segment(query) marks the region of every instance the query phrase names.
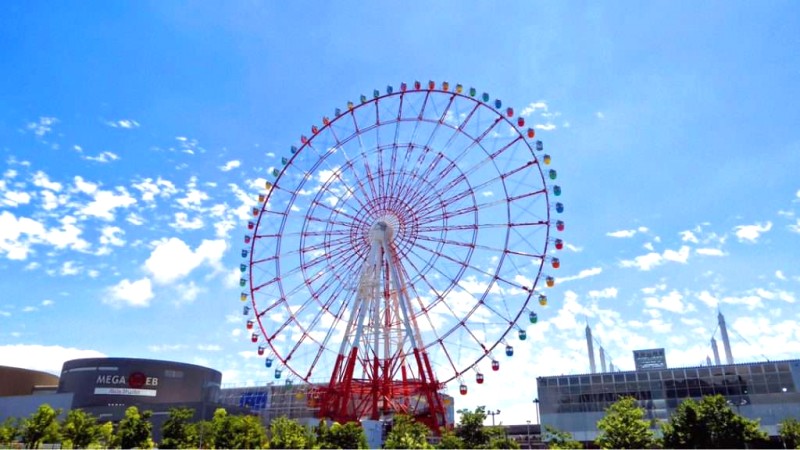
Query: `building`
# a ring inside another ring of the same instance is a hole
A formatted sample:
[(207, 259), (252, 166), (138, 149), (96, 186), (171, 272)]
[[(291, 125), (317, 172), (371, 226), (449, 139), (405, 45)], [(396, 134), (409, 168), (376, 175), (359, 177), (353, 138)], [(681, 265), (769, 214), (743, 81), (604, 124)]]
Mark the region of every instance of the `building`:
[(724, 395), (739, 414), (751, 419), (760, 419), (761, 427), (771, 436), (778, 436), (777, 424), (787, 417), (796, 417), (800, 407), (800, 360), (773, 361), (681, 368), (671, 368), (591, 374), (541, 377), (537, 378), (541, 423), (571, 433), (577, 441), (592, 442), (597, 436), (596, 422), (604, 416), (604, 410), (621, 397), (631, 396), (638, 400), (640, 406), (645, 409), (647, 418), (665, 422), (681, 401), (688, 398), (699, 399), (704, 396), (719, 394)]
[[(195, 410), (194, 420), (210, 420), (216, 408), (224, 406), (220, 403), (221, 372), (196, 365), (167, 361), (126, 358), (89, 358), (64, 362), (60, 377), (22, 369), (4, 368), (0, 372), (2, 376), (3, 394), (0, 398), (0, 422), (8, 417), (27, 417), (45, 403), (62, 410), (62, 418), (70, 409), (81, 409), (97, 417), (99, 421), (119, 422), (124, 416), (125, 410), (131, 406), (152, 411), (153, 434), (156, 441), (160, 440), (160, 429), (171, 408), (187, 407)], [(225, 406), (230, 412), (249, 412), (246, 408)]]

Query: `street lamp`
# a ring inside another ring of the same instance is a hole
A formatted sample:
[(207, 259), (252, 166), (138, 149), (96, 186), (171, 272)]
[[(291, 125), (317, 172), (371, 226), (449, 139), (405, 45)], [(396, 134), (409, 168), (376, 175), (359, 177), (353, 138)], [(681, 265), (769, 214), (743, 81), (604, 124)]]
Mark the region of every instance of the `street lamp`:
[(494, 428), (495, 424), (495, 416), (500, 414), (501, 412), (499, 409), (495, 411), (489, 411), (485, 414), (491, 415), (492, 417), (492, 425)]
[(526, 420), (527, 428), (527, 434), (526, 441), (528, 445), (527, 446), (528, 450), (532, 448), (530, 440), (530, 426), (531, 422), (530, 420)]

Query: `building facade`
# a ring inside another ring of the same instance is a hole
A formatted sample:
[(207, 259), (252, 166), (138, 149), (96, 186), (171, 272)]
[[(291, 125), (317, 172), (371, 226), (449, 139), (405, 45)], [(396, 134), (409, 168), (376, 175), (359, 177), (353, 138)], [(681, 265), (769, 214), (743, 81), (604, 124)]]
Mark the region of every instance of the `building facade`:
[(597, 436), (596, 423), (605, 415), (605, 410), (619, 398), (627, 396), (634, 397), (646, 412), (646, 418), (665, 422), (684, 399), (690, 398), (698, 400), (704, 396), (719, 394), (724, 396), (736, 411), (747, 418), (760, 420), (761, 426), (769, 435), (776, 436), (778, 423), (789, 417), (797, 418), (800, 413), (800, 360), (787, 360), (723, 365), (561, 376), (539, 377), (537, 383), (542, 426), (549, 425), (572, 434), (575, 439), (586, 442), (594, 440)]

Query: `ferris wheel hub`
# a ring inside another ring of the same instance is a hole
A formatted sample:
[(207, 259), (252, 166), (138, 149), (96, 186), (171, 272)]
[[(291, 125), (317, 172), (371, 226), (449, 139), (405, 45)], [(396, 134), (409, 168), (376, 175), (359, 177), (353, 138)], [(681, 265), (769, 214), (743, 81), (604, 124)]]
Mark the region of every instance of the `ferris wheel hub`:
[(394, 229), (392, 225), (383, 220), (379, 220), (379, 221), (375, 223), (370, 231), (370, 237), (371, 241), (376, 242), (382, 243), (386, 242), (387, 243), (391, 241), (394, 235)]

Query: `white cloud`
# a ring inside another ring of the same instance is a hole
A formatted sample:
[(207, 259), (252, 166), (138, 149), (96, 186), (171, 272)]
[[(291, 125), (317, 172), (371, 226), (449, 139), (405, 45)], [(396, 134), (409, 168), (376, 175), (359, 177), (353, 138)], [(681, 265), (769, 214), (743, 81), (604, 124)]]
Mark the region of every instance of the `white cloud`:
[(133, 120), (123, 119), (124, 120), (112, 121), (107, 121), (106, 124), (111, 127), (115, 128), (119, 128), (130, 129), (137, 128), (141, 125), (137, 121)]
[(548, 104), (544, 101), (540, 101), (536, 102), (533, 102), (521, 110), (520, 116), (525, 117), (530, 116), (538, 110), (541, 110), (547, 113), (548, 109)]
[(544, 124), (535, 124), (534, 127), (536, 130), (545, 131), (551, 131), (558, 127), (556, 127), (556, 125), (550, 122), (548, 122)]
[(197, 348), (197, 349), (203, 351), (221, 351), (222, 347), (218, 345), (214, 344), (205, 345), (199, 344), (198, 343)]
[(0, 345), (0, 365), (23, 368), (34, 370), (42, 371), (54, 374), (60, 374), (64, 362), (75, 359), (105, 357), (106, 355), (100, 352), (93, 350), (80, 349), (69, 347), (20, 344), (21, 345)]
[(220, 171), (227, 172), (232, 170), (232, 169), (240, 167), (241, 163), (239, 160), (230, 160), (232, 161), (228, 161), (225, 165), (219, 167)]
[(707, 291), (703, 291), (696, 295), (696, 298), (702, 302), (710, 308), (717, 308), (719, 304), (719, 299)]
[(99, 240), (102, 245), (124, 246), (125, 240), (118, 235), (123, 235), (126, 233), (121, 228), (114, 226), (104, 226), (101, 231), (101, 236)]
[(681, 238), (683, 242), (699, 243), (698, 239), (692, 231), (687, 230), (685, 231), (680, 232)]
[(666, 295), (659, 297), (649, 297), (645, 298), (645, 303), (648, 307), (660, 309), (680, 314), (696, 310), (692, 304), (683, 303), (683, 295), (676, 290), (672, 290)]
[(662, 264), (663, 259), (661, 255), (655, 252), (652, 252), (647, 254), (635, 257), (633, 260), (624, 260), (620, 262), (621, 267), (635, 267), (643, 271), (647, 271), (656, 266)]
[(603, 272), (601, 267), (595, 267), (593, 268), (581, 270), (577, 275), (575, 275), (556, 279), (556, 283), (559, 284), (564, 282), (576, 280), (598, 275)]
[(54, 301), (47, 299), (46, 299), (41, 302), (42, 307), (43, 306), (52, 306), (54, 303)]
[(787, 279), (786, 277), (781, 270), (777, 270), (775, 273), (776, 278), (780, 279), (785, 281)]
[(151, 273), (156, 282), (162, 284), (171, 283), (186, 276), (202, 264), (206, 262), (220, 271), (220, 261), (227, 247), (226, 240), (204, 240), (194, 252), (183, 240), (176, 238), (169, 238), (155, 242), (155, 247), (150, 256), (145, 262), (145, 269)]
[(48, 230), (38, 221), (25, 217), (18, 218), (13, 214), (4, 210), (0, 215), (0, 254), (6, 253), (7, 258), (15, 260), (25, 260), (31, 249), (31, 244), (48, 244), (60, 249), (68, 248), (79, 251), (86, 251), (89, 247), (89, 243), (79, 237), (83, 231), (76, 226), (77, 220), (71, 216), (65, 216), (60, 221), (62, 225), (61, 229), (53, 228)]
[(132, 184), (132, 187), (138, 190), (142, 193), (142, 200), (146, 202), (153, 202), (156, 196), (167, 198), (177, 193), (177, 189), (173, 183), (160, 177), (154, 181), (150, 178), (147, 178), (140, 182)]
[(118, 195), (111, 191), (99, 190), (92, 193), (93, 199), (91, 202), (81, 209), (81, 213), (87, 216), (97, 217), (109, 221), (114, 220), (115, 217), (113, 213), (116, 208), (127, 208), (136, 203), (136, 199), (131, 196), (124, 187), (117, 187)]
[(793, 232), (796, 233), (800, 234), (800, 218), (798, 218), (795, 224), (788, 225), (788, 229)]
[(30, 203), (31, 197), (29, 193), (21, 191), (5, 191), (4, 196), (1, 200), (3, 205), (11, 207), (15, 207), (26, 204)]
[(664, 251), (663, 256), (664, 260), (682, 263), (685, 264), (687, 261), (690, 254), (690, 248), (687, 246), (682, 246), (678, 251), (670, 250), (668, 249)]
[(108, 151), (104, 151), (96, 156), (82, 156), (82, 159), (103, 163), (108, 163), (106, 162), (114, 161), (119, 159), (118, 155), (112, 152)]
[(50, 190), (56, 192), (61, 191), (62, 187), (61, 183), (50, 181), (48, 175), (41, 171), (37, 171), (33, 176), (33, 183), (35, 186)]
[(770, 231), (772, 227), (772, 223), (768, 221), (763, 225), (759, 223), (752, 225), (741, 225), (734, 228), (737, 238), (742, 242), (746, 241), (752, 243), (756, 242), (762, 233)]
[(605, 119), (605, 116), (603, 112), (599, 111), (595, 113), (595, 116), (599, 119)]
[(199, 294), (206, 292), (206, 289), (198, 286), (193, 281), (188, 282), (190, 283), (180, 284), (177, 287), (179, 292), (181, 303), (191, 303), (195, 301)]
[(686, 264), (690, 254), (690, 248), (687, 246), (682, 246), (678, 251), (667, 249), (661, 254), (656, 252), (652, 252), (636, 257), (632, 260), (624, 260), (620, 262), (620, 267), (634, 267), (642, 271), (648, 271), (654, 267), (661, 265), (666, 261), (671, 261)]
[(50, 133), (54, 124), (58, 123), (58, 119), (53, 117), (40, 117), (38, 122), (32, 122), (27, 124), (27, 129), (33, 131), (38, 137), (42, 137)]
[(710, 248), (699, 248), (694, 251), (698, 254), (708, 256), (726, 256), (726, 253), (721, 250), (722, 249)]
[(618, 293), (617, 288), (613, 287), (608, 287), (610, 288), (605, 288), (601, 290), (589, 290), (588, 296), (595, 299), (600, 298), (616, 298)]
[(116, 285), (109, 288), (108, 296), (104, 297), (103, 302), (115, 306), (122, 306), (145, 307), (149, 306), (151, 300), (154, 296), (150, 279), (145, 277), (139, 280), (132, 282), (125, 278)]
[(617, 230), (619, 231), (610, 232), (606, 233), (607, 236), (617, 238), (628, 238), (632, 237), (636, 234), (637, 230)]
[(79, 266), (73, 261), (65, 261), (62, 265), (59, 272), (62, 276), (78, 275), (81, 272), (83, 268)]
[(148, 350), (154, 353), (171, 352), (183, 350), (187, 348), (186, 344), (161, 344), (157, 345), (148, 345)]
[(201, 218), (196, 217), (191, 220), (188, 219), (188, 215), (184, 212), (178, 212), (174, 214), (175, 221), (169, 225), (172, 227), (180, 230), (187, 229), (194, 230), (202, 228), (204, 224)]

